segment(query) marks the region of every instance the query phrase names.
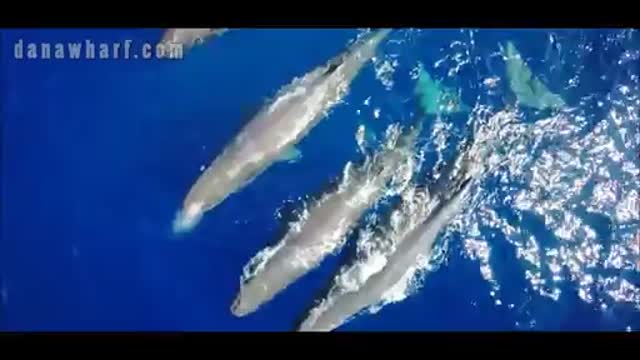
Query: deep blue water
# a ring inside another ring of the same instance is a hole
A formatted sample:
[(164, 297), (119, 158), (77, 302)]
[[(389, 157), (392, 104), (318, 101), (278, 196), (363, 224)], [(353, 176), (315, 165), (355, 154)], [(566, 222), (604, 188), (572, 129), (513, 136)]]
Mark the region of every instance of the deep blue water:
[[(12, 46), (20, 39), (36, 42), (95, 41), (155, 41), (162, 35), (160, 30), (106, 30), (4, 31), (2, 35), (2, 232), (0, 240), (0, 280), (5, 300), (0, 309), (0, 330), (289, 330), (340, 261), (333, 257), (257, 312), (243, 319), (234, 318), (229, 310), (238, 288), (239, 277), (245, 262), (278, 234), (280, 224), (274, 215), (283, 202), (316, 192), (339, 174), (345, 162), (355, 157), (353, 134), (370, 113), (357, 116), (351, 104), (361, 104), (369, 95), (385, 108), (397, 106), (367, 67), (354, 83), (346, 105), (337, 107), (300, 145), (303, 156), (296, 164), (279, 163), (205, 217), (200, 225), (186, 237), (174, 238), (170, 225), (185, 194), (198, 175), (200, 166), (209, 162), (244, 123), (280, 86), (336, 54), (357, 34), (357, 30), (235, 30), (192, 51), (181, 61), (133, 60), (15, 60)], [(521, 330), (514, 323), (522, 320), (522, 313), (493, 305), (489, 284), (481, 278), (477, 263), (453, 254), (446, 265), (428, 278), (419, 294), (387, 307), (375, 315), (362, 316), (344, 326), (342, 330)], [(540, 329), (569, 330), (623, 329), (628, 325), (640, 326), (640, 317), (631, 311), (611, 318), (582, 302), (569, 289), (557, 303), (542, 297), (526, 305)], [(544, 55), (547, 37), (538, 31), (499, 31), (476, 32), (476, 45), (480, 52), (492, 53), (498, 40), (512, 39), (519, 42), (523, 53)], [(414, 58), (437, 59), (440, 49), (459, 36), (458, 30), (429, 34), (429, 40), (400, 51)], [(497, 274), (507, 298), (522, 299), (526, 281), (505, 271)], [(506, 269), (518, 266), (509, 244), (497, 245), (496, 267)], [(458, 81), (469, 86), (472, 100), (479, 74), (463, 73)], [(399, 96), (411, 92), (410, 83), (399, 78), (394, 90)], [(584, 59), (596, 74), (607, 69), (602, 60)], [(591, 85), (594, 92), (610, 86), (596, 77)], [(597, 29), (587, 34), (597, 39)]]

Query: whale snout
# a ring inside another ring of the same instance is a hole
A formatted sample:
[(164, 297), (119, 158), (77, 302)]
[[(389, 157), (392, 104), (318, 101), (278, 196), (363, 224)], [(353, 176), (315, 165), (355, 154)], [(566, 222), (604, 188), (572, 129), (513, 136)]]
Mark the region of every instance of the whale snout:
[(240, 302), (240, 298), (241, 297), (237, 296), (232, 304), (230, 308), (231, 313), (235, 316), (238, 317), (245, 315), (241, 310)]
[(233, 315), (237, 317), (241, 317), (245, 316), (251, 312), (252, 312), (252, 310), (246, 303), (243, 299), (242, 295), (241, 293), (237, 295), (237, 296), (232, 304), (230, 308), (230, 310)]
[(186, 206), (178, 212), (173, 222), (173, 232), (176, 234), (187, 232), (191, 230), (198, 224), (202, 217), (203, 213), (203, 207), (202, 203), (192, 203)]
[(235, 299), (230, 308), (232, 314), (237, 317), (243, 317), (256, 311), (265, 300), (265, 293), (266, 287), (263, 285), (258, 285), (254, 283), (244, 283), (241, 287)]

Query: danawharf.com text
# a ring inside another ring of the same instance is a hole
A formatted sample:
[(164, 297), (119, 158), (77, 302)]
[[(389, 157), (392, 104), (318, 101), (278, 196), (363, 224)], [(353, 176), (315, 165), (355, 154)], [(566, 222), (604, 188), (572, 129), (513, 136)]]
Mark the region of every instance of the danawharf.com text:
[(140, 59), (144, 60), (155, 59), (182, 59), (183, 55), (183, 48), (182, 44), (176, 43), (158, 43), (154, 44), (146, 42), (137, 44), (131, 40), (126, 40), (119, 42), (95, 42), (91, 40), (87, 40), (75, 42), (32, 42), (19, 39), (14, 44), (13, 50), (14, 58), (20, 60), (64, 60), (68, 59), (79, 60), (119, 60)]

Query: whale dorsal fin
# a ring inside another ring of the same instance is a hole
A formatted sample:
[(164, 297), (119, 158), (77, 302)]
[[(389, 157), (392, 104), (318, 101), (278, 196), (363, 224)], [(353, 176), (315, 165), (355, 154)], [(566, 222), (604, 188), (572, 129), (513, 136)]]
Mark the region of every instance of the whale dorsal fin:
[(323, 76), (327, 76), (331, 74), (337, 70), (339, 66), (343, 63), (343, 58), (342, 56), (338, 56), (328, 62), (326, 69), (323, 73)]

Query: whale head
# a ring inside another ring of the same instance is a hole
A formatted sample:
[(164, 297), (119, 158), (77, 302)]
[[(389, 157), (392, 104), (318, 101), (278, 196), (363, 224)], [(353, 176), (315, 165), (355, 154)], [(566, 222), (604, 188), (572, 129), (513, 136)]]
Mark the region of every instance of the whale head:
[(252, 294), (248, 294), (245, 288), (241, 288), (240, 292), (238, 294), (232, 304), (230, 310), (233, 315), (237, 317), (243, 317), (253, 312), (258, 308), (258, 304), (255, 300)]
[(198, 224), (202, 217), (203, 213), (203, 204), (200, 202), (196, 203), (190, 203), (185, 205), (177, 214), (173, 222), (173, 230), (174, 234), (178, 234), (187, 232), (191, 230)]

